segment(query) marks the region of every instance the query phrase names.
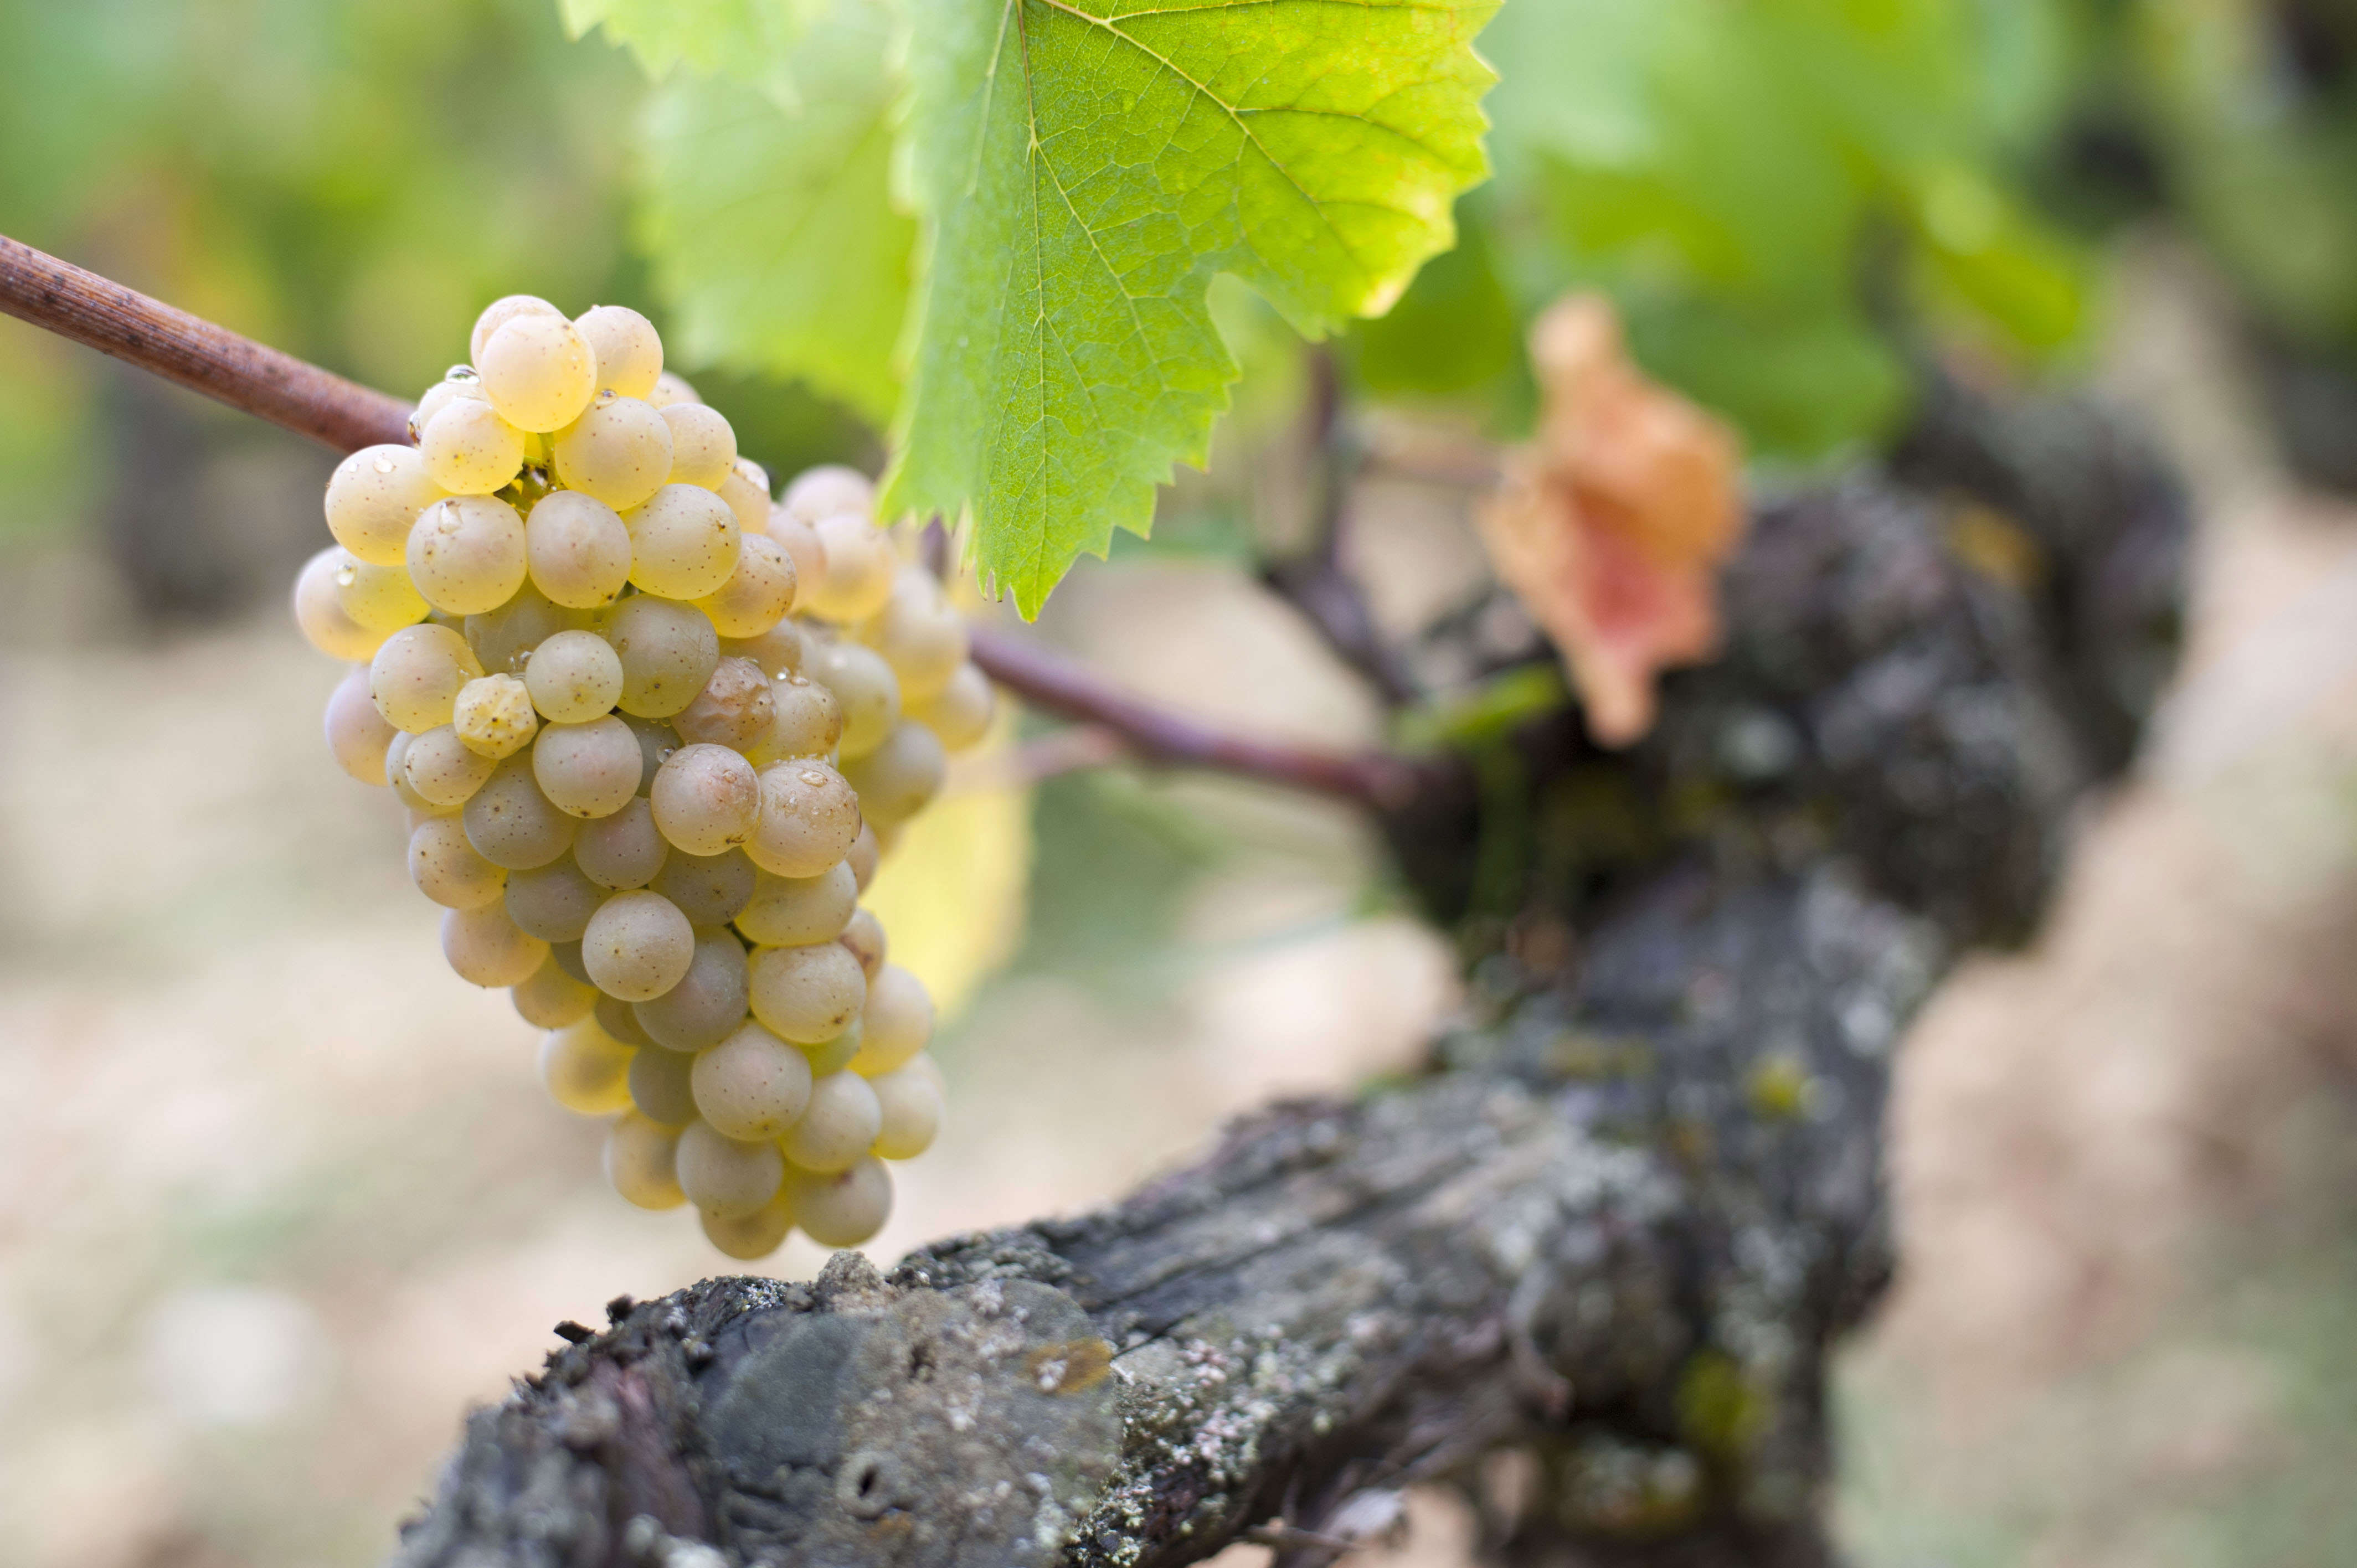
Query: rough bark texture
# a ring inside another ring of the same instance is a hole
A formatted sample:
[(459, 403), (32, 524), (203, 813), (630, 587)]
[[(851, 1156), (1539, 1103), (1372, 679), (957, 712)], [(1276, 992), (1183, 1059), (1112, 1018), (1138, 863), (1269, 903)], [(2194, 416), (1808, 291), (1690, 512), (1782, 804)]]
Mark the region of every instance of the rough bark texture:
[(1960, 403), (1926, 427), (1907, 487), (1872, 474), (1766, 505), (1730, 579), (1727, 656), (1671, 682), (1660, 731), (1631, 753), (1598, 752), (1568, 714), (1529, 725), (1475, 757), (1479, 786), (1422, 800), (1389, 824), (1403, 872), (1466, 946), (1477, 1004), (1421, 1078), (1345, 1102), (1280, 1105), (1238, 1124), (1207, 1157), (1092, 1215), (939, 1242), (885, 1275), (845, 1255), (813, 1286), (726, 1279), (632, 1307), (471, 1422), (432, 1505), (407, 1530), (395, 1560), (409, 1568), (506, 1563), (1182, 1564), (1258, 1528), (1288, 1563), (1321, 1563), (1392, 1523), (1407, 1483), (1474, 1483), (1487, 1455), (1520, 1450), (1538, 1483), (1486, 1544), (1513, 1563), (1793, 1566), (1826, 1562), (1824, 1359), (1891, 1270), (1878, 1143), (1889, 1063), (1904, 1024), (1961, 946), (2017, 936), (2032, 922), (2085, 789), (2122, 762), (2172, 634), (2182, 518), (2139, 447), (2082, 413), (2077, 461), (2046, 461), (2052, 422), (2009, 423)]

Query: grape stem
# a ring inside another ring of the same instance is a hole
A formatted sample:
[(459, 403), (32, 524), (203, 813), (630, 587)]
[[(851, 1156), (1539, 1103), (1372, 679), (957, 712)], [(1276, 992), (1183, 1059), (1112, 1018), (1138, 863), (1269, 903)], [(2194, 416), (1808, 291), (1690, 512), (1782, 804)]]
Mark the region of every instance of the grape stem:
[[(317, 367), (0, 234), (0, 310), (343, 453), (377, 444), (405, 444), (411, 404)], [(1377, 810), (1394, 811), (1416, 799), (1436, 771), (1433, 766), (1383, 753), (1350, 754), (1236, 736), (1114, 690), (1082, 667), (1040, 644), (978, 626), (974, 639), (974, 659), (994, 680), (1039, 708), (1101, 726), (1117, 736), (1130, 753), (1148, 762), (1222, 771), (1340, 798)]]

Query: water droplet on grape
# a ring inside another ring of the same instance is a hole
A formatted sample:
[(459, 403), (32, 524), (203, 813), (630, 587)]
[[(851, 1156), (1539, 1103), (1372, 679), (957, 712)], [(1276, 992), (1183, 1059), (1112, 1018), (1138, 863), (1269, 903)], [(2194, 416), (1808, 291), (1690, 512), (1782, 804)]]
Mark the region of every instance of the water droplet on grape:
[(595, 406), (601, 408), (608, 406), (616, 401), (619, 395), (612, 388), (599, 390), (595, 400)]
[(339, 586), (350, 588), (357, 581), (358, 575), (356, 564), (347, 563), (339, 567), (335, 575), (335, 580)]
[(800, 774), (801, 780), (805, 784), (813, 788), (824, 786), (828, 781), (827, 776), (813, 769), (805, 769)]
[(445, 380), (455, 383), (467, 384), (479, 381), (479, 373), (469, 364), (454, 364), (446, 373)]
[(387, 456), (380, 455), (373, 460), (373, 468), (380, 474), (392, 474), (394, 470), (394, 466)]

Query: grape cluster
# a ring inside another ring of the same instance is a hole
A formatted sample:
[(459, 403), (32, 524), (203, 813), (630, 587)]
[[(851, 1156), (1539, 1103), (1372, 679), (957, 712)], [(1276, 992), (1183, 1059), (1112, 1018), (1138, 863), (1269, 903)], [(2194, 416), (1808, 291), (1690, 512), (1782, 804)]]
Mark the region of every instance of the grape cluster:
[(328, 483), (324, 511), (337, 542), (307, 564), (295, 585), (296, 618), (315, 647), (355, 666), (328, 702), (326, 736), (339, 765), (361, 782), (390, 786), (408, 813), (411, 878), (444, 912), (441, 941), (451, 968), (476, 985), (509, 987), (522, 1017), (545, 1031), (539, 1065), (551, 1095), (569, 1112), (610, 1118), (604, 1167), (623, 1198), (652, 1209), (694, 1203), (713, 1244), (737, 1259), (767, 1255), (797, 1226), (824, 1246), (856, 1246), (882, 1227), (892, 1196), (883, 1160), (912, 1158), (930, 1144), (942, 1118), (942, 1080), (927, 1055), (933, 1004), (917, 978), (888, 961), (885, 931), (858, 901), (898, 832), (942, 787), (947, 755), (983, 737), (995, 701), (940, 583), (875, 525), (870, 482), (841, 467), (806, 471), (774, 503), (766, 473), (738, 455), (731, 425), (664, 366), (657, 330), (635, 311), (600, 306), (574, 319), (534, 296), (493, 303), (473, 328), (470, 360), (427, 391), (409, 424), (413, 445), (373, 446), (347, 457)]

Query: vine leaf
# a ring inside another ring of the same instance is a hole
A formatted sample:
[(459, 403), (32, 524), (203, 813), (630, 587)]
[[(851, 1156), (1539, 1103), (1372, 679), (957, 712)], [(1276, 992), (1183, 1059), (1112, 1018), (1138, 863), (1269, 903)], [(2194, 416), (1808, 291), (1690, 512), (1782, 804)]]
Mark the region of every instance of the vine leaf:
[(812, 17), (785, 63), (791, 82), (758, 87), (726, 80), (675, 79), (655, 91), (642, 123), (641, 238), (660, 292), (673, 306), (673, 328), (683, 362), (803, 380), (880, 426), (890, 420), (900, 391), (893, 360), (908, 304), (916, 225), (889, 201), (895, 82), (887, 62), (894, 23), (876, 0), (836, 0)]
[(768, 73), (824, 0), (559, 0), (559, 9), (568, 31), (576, 39), (600, 27), (614, 43), (630, 48), (651, 77), (662, 80), (680, 65), (700, 75), (726, 74), (740, 81), (757, 81)]
[(1157, 489), (1178, 460), (1200, 464), (1237, 371), (1205, 304), (1215, 274), (1237, 274), (1308, 336), (1387, 308), (1426, 259), (1451, 245), (1453, 199), (1487, 175), (1480, 100), (1495, 77), (1471, 46), (1498, 0), (910, 0), (909, 163), (926, 262), (917, 302), (910, 384), (901, 404), (884, 510), (970, 517), (983, 578), (1029, 617), (1080, 553), (1104, 554), (1115, 528), (1147, 532)]

